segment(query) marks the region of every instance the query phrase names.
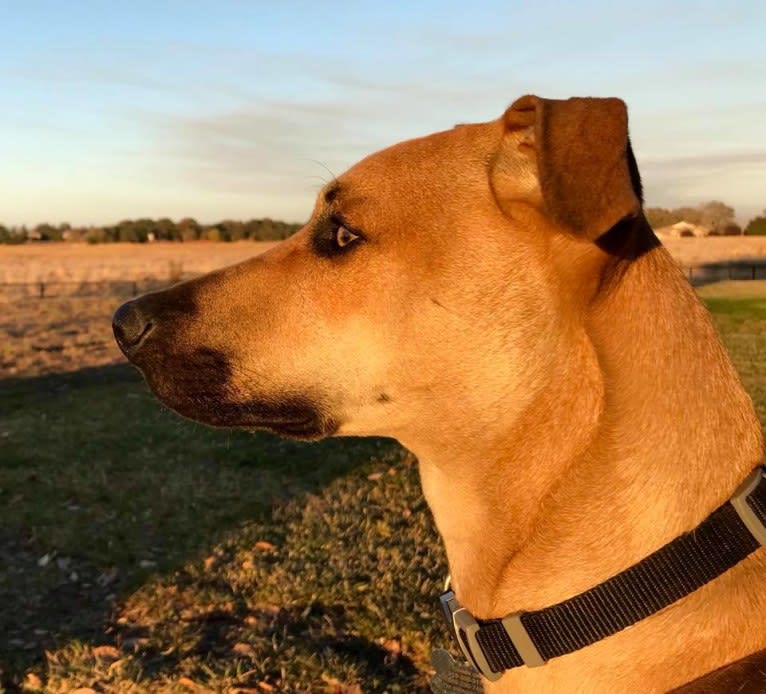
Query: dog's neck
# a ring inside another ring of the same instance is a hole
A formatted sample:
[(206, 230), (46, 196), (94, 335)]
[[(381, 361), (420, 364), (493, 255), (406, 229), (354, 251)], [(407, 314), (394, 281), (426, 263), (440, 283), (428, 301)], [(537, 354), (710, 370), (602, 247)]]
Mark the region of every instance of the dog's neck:
[(427, 444), (419, 451), (423, 488), (446, 547), (454, 583), (460, 602), (479, 618), (501, 617), (513, 611), (543, 608), (586, 590), (638, 561), (683, 532), (694, 527), (729, 496), (749, 471), (762, 460), (762, 433), (750, 399), (744, 391), (703, 307), (664, 248), (657, 248), (626, 264), (611, 290), (593, 302), (581, 334), (569, 346), (567, 358), (537, 401), (485, 450), (445, 441), (442, 453)]

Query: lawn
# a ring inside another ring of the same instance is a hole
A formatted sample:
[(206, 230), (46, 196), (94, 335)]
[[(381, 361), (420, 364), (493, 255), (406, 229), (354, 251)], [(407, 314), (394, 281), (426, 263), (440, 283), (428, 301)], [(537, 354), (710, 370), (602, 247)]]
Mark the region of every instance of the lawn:
[[(426, 691), (429, 649), (448, 642), (435, 602), (445, 573), (444, 556), (419, 488), (415, 460), (390, 439), (341, 439), (302, 445), (269, 436), (210, 430), (179, 418), (156, 403), (131, 367), (107, 364), (65, 374), (21, 375), (0, 380), (0, 675), (7, 690), (66, 692), (85, 687), (97, 692), (255, 692), (288, 691), (367, 692)], [(763, 422), (766, 415), (766, 298), (706, 287), (703, 292)]]

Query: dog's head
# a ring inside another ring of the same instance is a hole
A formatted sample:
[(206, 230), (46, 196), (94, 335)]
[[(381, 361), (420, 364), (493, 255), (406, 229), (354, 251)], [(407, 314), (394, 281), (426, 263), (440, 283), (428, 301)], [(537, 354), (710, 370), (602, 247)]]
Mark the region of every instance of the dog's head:
[(464, 420), (473, 431), (522, 411), (566, 363), (587, 309), (614, 265), (652, 242), (630, 222), (641, 217), (640, 182), (628, 141), (626, 106), (617, 99), (547, 100), (529, 96), (519, 99), (495, 122), (465, 126), (396, 145), (366, 158), (324, 188), (319, 195), (311, 219), (299, 232), (262, 256), (124, 304), (115, 314), (114, 328), (118, 343), (162, 401), (186, 416), (213, 425), (265, 429), (301, 439), (337, 434), (391, 435), (406, 442), (427, 424), (434, 436)]

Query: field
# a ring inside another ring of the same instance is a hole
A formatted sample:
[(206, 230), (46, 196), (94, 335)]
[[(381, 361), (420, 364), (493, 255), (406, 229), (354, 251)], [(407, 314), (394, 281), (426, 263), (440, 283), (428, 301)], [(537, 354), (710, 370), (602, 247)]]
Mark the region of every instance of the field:
[[(101, 245), (72, 244), (0, 246), (0, 376), (35, 375), (73, 370), (88, 366), (102, 366), (123, 361), (112, 336), (109, 318), (117, 307), (131, 296), (131, 283), (136, 280), (139, 291), (153, 284), (164, 285), (185, 276), (199, 274), (252, 257), (274, 246), (271, 242), (119, 244)], [(35, 288), (3, 287), (3, 283), (22, 283), (53, 282), (47, 289), (45, 300), (39, 300)], [(101, 284), (80, 287), (83, 282)]]
[[(435, 601), (446, 571), (442, 550), (419, 489), (415, 460), (396, 443), (383, 439), (338, 439), (311, 445), (287, 442), (268, 435), (208, 430), (167, 412), (150, 396), (137, 373), (124, 364), (110, 338), (109, 317), (120, 297), (64, 297), (0, 302), (0, 594), (0, 681), (8, 691), (91, 692), (398, 692), (426, 691), (429, 650), (448, 641)], [(766, 412), (766, 282), (723, 282), (700, 288), (763, 422)]]
[(215, 243), (202, 241), (186, 243), (160, 242), (149, 244), (32, 244), (0, 246), (0, 283), (53, 281), (68, 282), (161, 279), (180, 274), (198, 274), (247, 259), (274, 246), (275, 242), (255, 242)]

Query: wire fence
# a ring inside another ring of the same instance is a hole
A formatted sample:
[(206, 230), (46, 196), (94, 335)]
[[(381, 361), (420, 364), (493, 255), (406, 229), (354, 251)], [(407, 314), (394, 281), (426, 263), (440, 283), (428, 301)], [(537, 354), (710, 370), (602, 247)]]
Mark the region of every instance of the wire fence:
[[(33, 282), (16, 282), (0, 283), (0, 300), (9, 301), (29, 299), (70, 298), (78, 297), (127, 298), (169, 287), (182, 279), (190, 279), (193, 275), (180, 278), (165, 279), (115, 280), (91, 281), (70, 281), (48, 280)], [(725, 280), (747, 280), (766, 279), (766, 259), (702, 264), (681, 267), (692, 285), (700, 285)]]
[(0, 299), (7, 301), (30, 299), (73, 298), (79, 297), (126, 298), (134, 297), (147, 292), (166, 288), (180, 280), (141, 279), (143, 280), (66, 281), (53, 280), (49, 281), (0, 283)]
[(713, 282), (727, 280), (749, 280), (766, 279), (766, 258), (762, 259), (752, 259), (744, 261), (731, 261), (701, 264), (690, 266), (681, 266), (691, 284), (696, 285), (708, 284)]

